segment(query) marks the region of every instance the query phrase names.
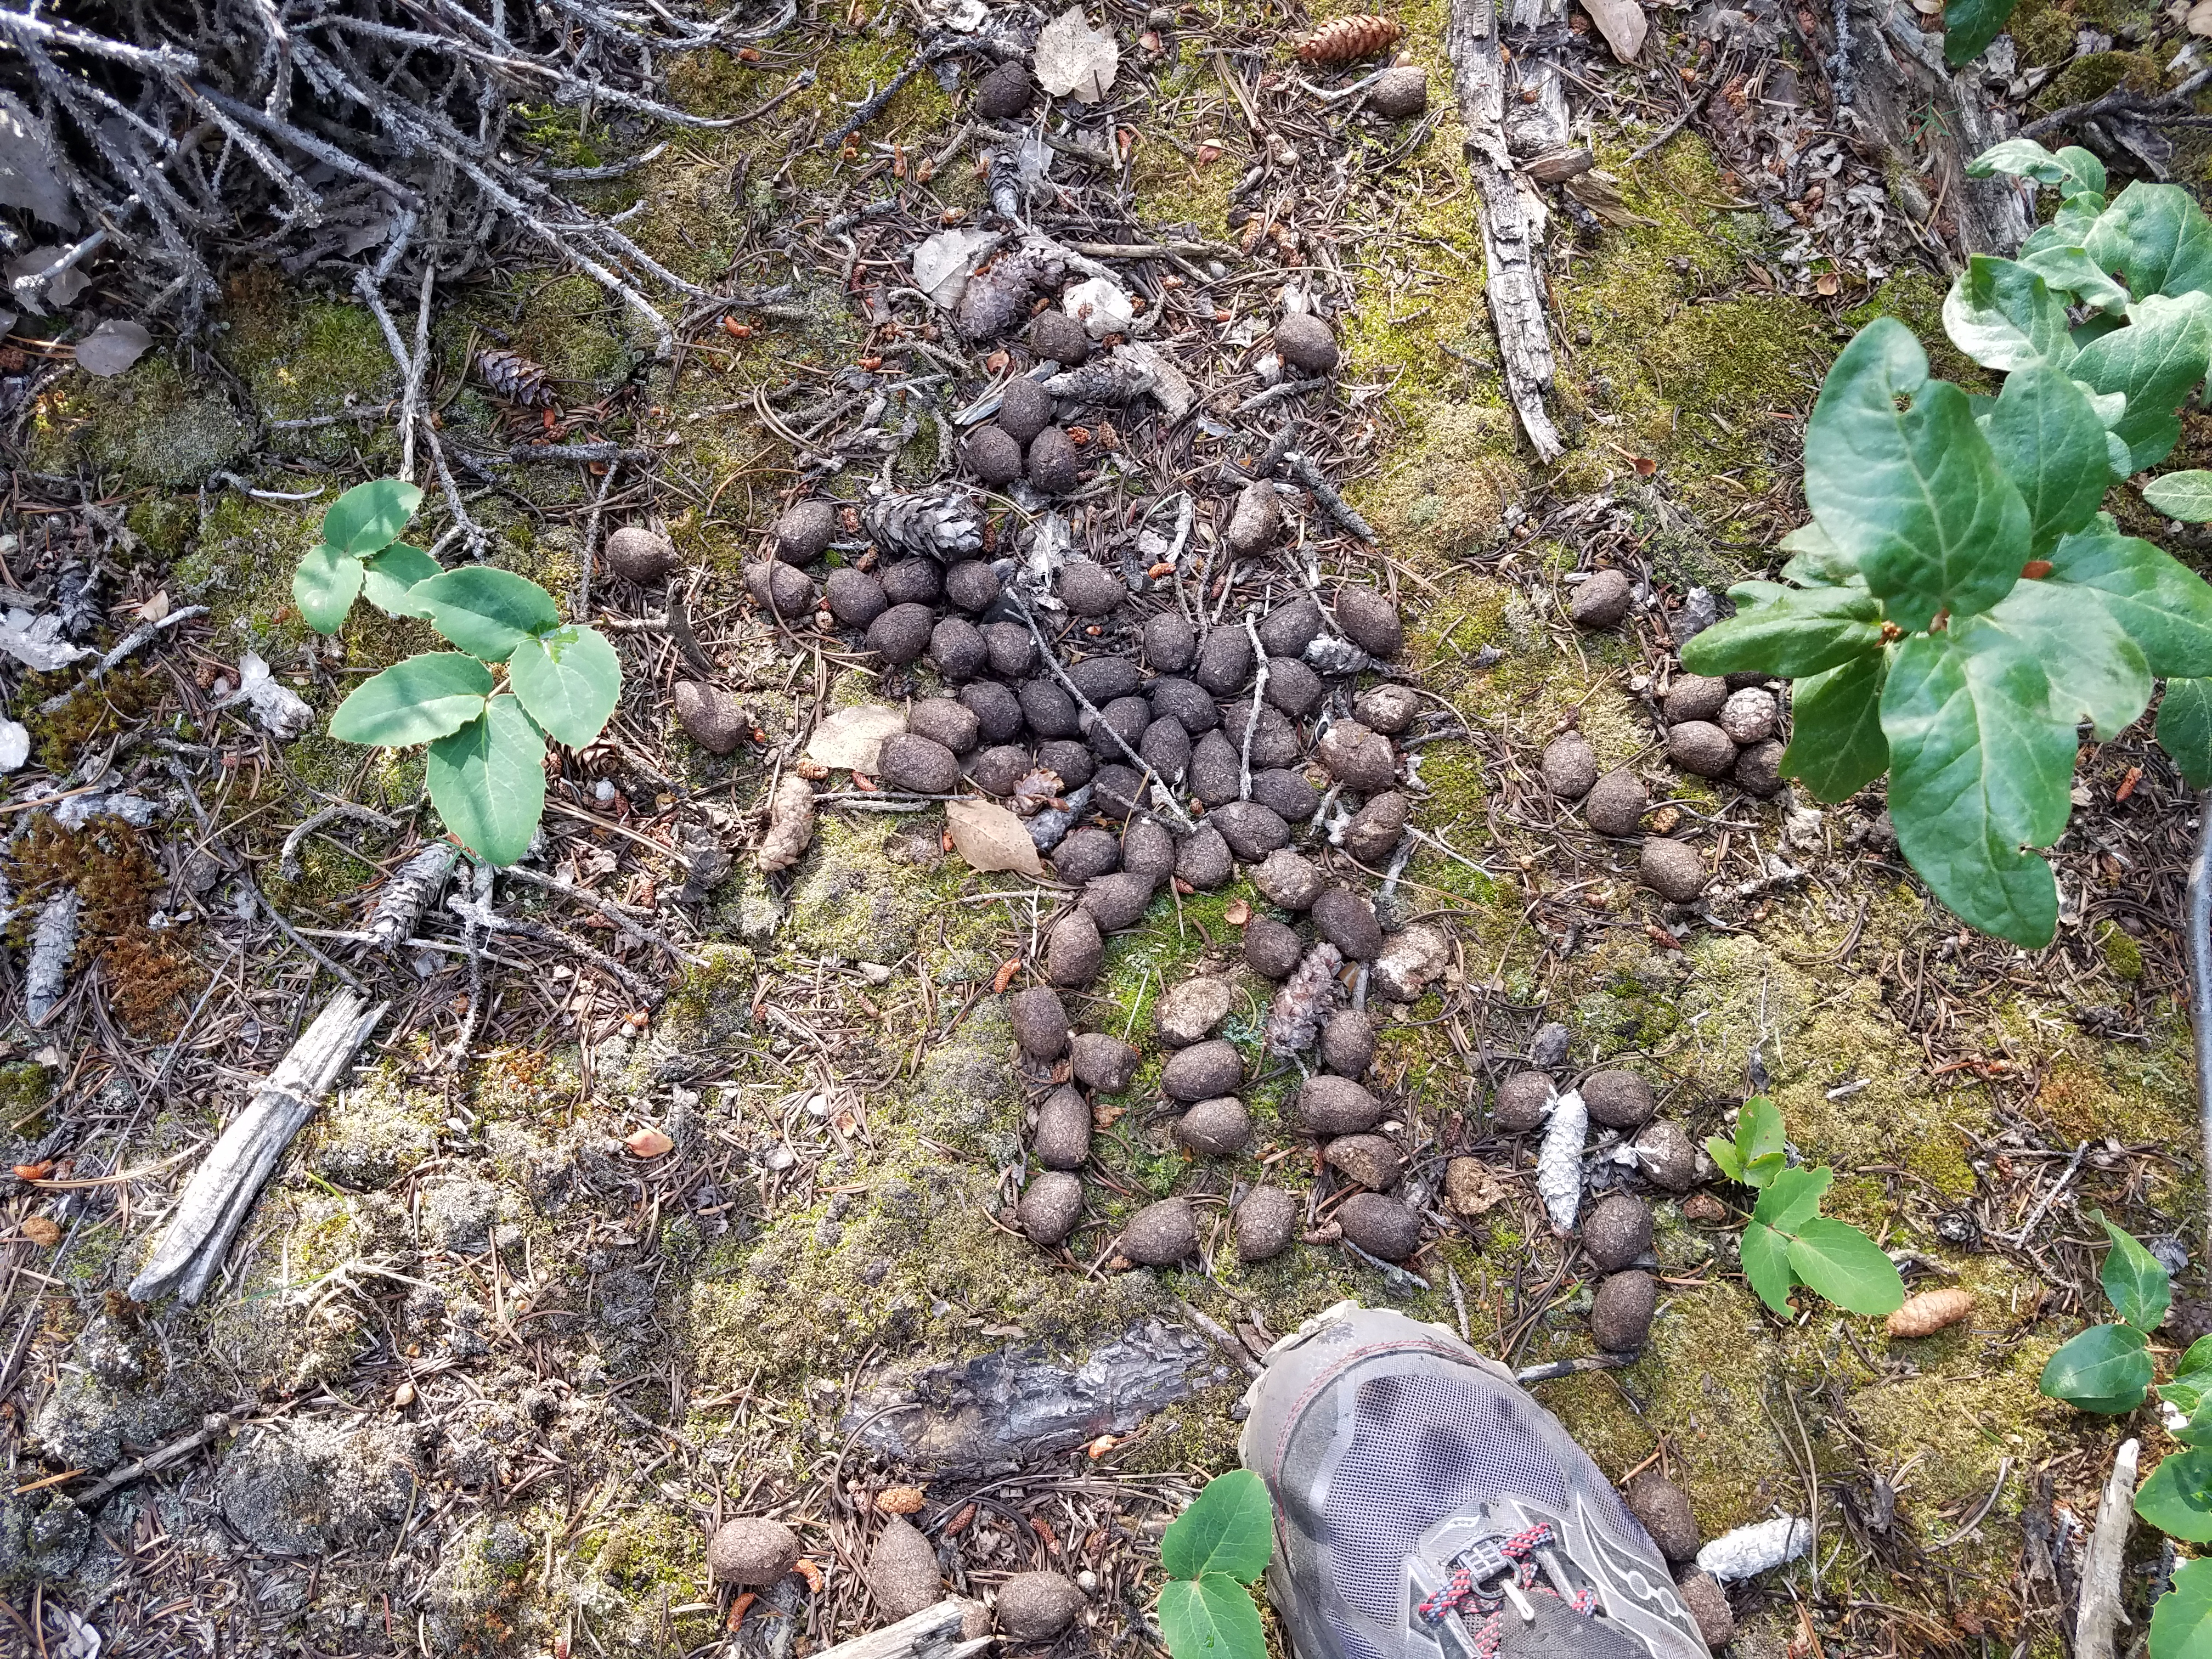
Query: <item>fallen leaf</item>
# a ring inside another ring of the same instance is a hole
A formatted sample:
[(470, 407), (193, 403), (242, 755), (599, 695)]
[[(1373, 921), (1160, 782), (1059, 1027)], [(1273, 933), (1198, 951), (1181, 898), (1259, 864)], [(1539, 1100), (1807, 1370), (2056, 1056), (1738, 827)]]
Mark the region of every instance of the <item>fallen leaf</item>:
[(635, 1131), (625, 1138), (624, 1145), (634, 1156), (647, 1159), (661, 1157), (673, 1149), (674, 1142), (667, 1134), (655, 1128), (645, 1127)]
[(131, 320), (108, 319), (100, 323), (76, 349), (76, 365), (88, 374), (103, 378), (116, 376), (129, 369), (153, 344), (153, 337), (143, 325)]
[(1109, 1434), (1099, 1436), (1086, 1446), (1086, 1454), (1093, 1462), (1103, 1457), (1115, 1448), (1118, 1443), (1115, 1436)]
[(1242, 927), (1248, 923), (1250, 919), (1252, 912), (1249, 902), (1240, 898), (1230, 901), (1224, 908), (1224, 918), (1230, 925)]
[(1833, 297), (1840, 292), (1840, 279), (1834, 272), (1824, 273), (1817, 278), (1814, 285), (1817, 292), (1824, 297)]
[(909, 260), (916, 287), (943, 309), (951, 310), (958, 304), (975, 265), (1004, 239), (999, 234), (969, 228), (943, 230), (926, 239), (915, 248)]
[(1639, 0), (1581, 0), (1583, 6), (1620, 62), (1627, 63), (1634, 60), (1644, 45), (1649, 26)]
[(1044, 870), (1036, 846), (1024, 822), (1010, 811), (988, 800), (956, 800), (946, 803), (946, 823), (957, 850), (971, 866), (981, 872), (1010, 871), (1040, 877)]
[(901, 711), (884, 705), (864, 704), (840, 710), (820, 721), (811, 736), (805, 752), (809, 758), (834, 769), (872, 772), (877, 769), (881, 745), (888, 738), (906, 731), (906, 717)]
[(42, 1249), (50, 1249), (59, 1243), (62, 1235), (58, 1224), (50, 1218), (44, 1216), (32, 1216), (21, 1222), (21, 1230), (24, 1237)]
[(1040, 31), (1034, 53), (1034, 66), (1039, 84), (1053, 96), (1073, 96), (1083, 103), (1098, 103), (1113, 86), (1118, 69), (1118, 47), (1110, 32), (1093, 30), (1085, 21), (1080, 6), (1070, 8)]
[(137, 613), (142, 621), (152, 623), (161, 622), (169, 615), (173, 605), (166, 589), (159, 590), (137, 608)]
[(2212, 37), (2212, 0), (2197, 0), (2185, 15), (2185, 27), (2191, 33), (2202, 37)]
[(416, 1390), (413, 1382), (403, 1381), (394, 1389), (392, 1399), (396, 1407), (404, 1407), (412, 1404), (416, 1397)]

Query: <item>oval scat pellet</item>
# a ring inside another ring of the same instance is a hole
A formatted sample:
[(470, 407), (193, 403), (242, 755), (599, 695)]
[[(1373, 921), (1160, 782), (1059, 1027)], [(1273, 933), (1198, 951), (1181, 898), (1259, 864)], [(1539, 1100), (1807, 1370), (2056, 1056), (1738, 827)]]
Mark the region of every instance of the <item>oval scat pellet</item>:
[(1191, 887), (1201, 890), (1212, 890), (1227, 884), (1235, 873), (1234, 855), (1219, 833), (1209, 824), (1201, 824), (1195, 832), (1183, 838), (1177, 850), (1174, 875)]
[(1286, 845), (1291, 836), (1288, 826), (1279, 814), (1258, 802), (1231, 800), (1213, 811), (1207, 817), (1239, 859), (1249, 862)]
[(942, 570), (936, 559), (918, 556), (895, 562), (884, 569), (880, 577), (887, 596), (894, 605), (914, 604), (933, 605), (942, 596)]
[(1601, 1272), (1613, 1273), (1626, 1267), (1652, 1248), (1654, 1221), (1652, 1211), (1644, 1201), (1623, 1193), (1608, 1194), (1583, 1216), (1578, 1231), (1584, 1252)]
[(1358, 1185), (1379, 1193), (1395, 1186), (1406, 1170), (1406, 1160), (1389, 1137), (1374, 1133), (1359, 1133), (1334, 1137), (1323, 1148), (1323, 1161)]
[(1164, 1095), (1172, 1100), (1191, 1103), (1235, 1093), (1244, 1082), (1243, 1059), (1235, 1046), (1225, 1040), (1216, 1038), (1195, 1042), (1171, 1054), (1162, 1069), (1159, 1085)]
[(989, 656), (988, 641), (978, 628), (964, 617), (951, 615), (938, 621), (933, 629), (927, 656), (947, 683), (957, 684), (977, 678), (988, 666)]
[(702, 748), (715, 755), (729, 755), (750, 735), (752, 724), (735, 696), (722, 689), (702, 681), (678, 681), (672, 693), (677, 717), (686, 735)]
[(1110, 833), (1094, 825), (1079, 825), (1066, 835), (1054, 851), (1051, 862), (1060, 881), (1079, 887), (1091, 879), (1110, 873), (1120, 867), (1120, 841)]
[(1009, 382), (1003, 392), (998, 423), (1012, 438), (1025, 447), (1055, 421), (1055, 401), (1035, 381), (1019, 378)]
[(785, 509), (775, 522), (773, 532), (776, 557), (793, 564), (805, 564), (822, 556), (836, 538), (837, 526), (836, 507), (832, 502), (817, 500), (798, 502)]
[(1200, 688), (1218, 697), (1238, 692), (1253, 676), (1256, 663), (1249, 638), (1242, 628), (1224, 624), (1210, 629), (1200, 644), (1193, 677)]
[(1255, 916), (1245, 926), (1243, 954), (1247, 966), (1263, 977), (1279, 981), (1294, 972), (1304, 957), (1304, 947), (1297, 933), (1284, 924), (1269, 917)]
[(1407, 685), (1387, 682), (1361, 692), (1353, 702), (1352, 717), (1370, 729), (1389, 735), (1396, 736), (1411, 726), (1421, 709), (1422, 701), (1419, 694)]
[(1658, 1281), (1649, 1273), (1632, 1269), (1611, 1274), (1598, 1287), (1590, 1315), (1591, 1335), (1599, 1347), (1608, 1352), (1633, 1352), (1644, 1346), (1656, 1308)]
[(1675, 1586), (1686, 1609), (1689, 1612), (1709, 1650), (1717, 1651), (1732, 1643), (1735, 1626), (1732, 1610), (1723, 1587), (1709, 1574), (1693, 1566), (1683, 1570)]
[(1323, 1066), (1328, 1072), (1357, 1080), (1364, 1077), (1371, 1065), (1376, 1042), (1372, 1021), (1364, 1012), (1347, 1007), (1335, 1010), (1322, 1026), (1320, 1046)]
[(1091, 656), (1066, 668), (1070, 683), (1094, 704), (1102, 704), (1137, 695), (1142, 683), (1141, 672), (1133, 659), (1116, 655)]
[(1402, 1261), (1414, 1254), (1419, 1244), (1421, 1218), (1403, 1203), (1377, 1192), (1360, 1192), (1346, 1200), (1334, 1213), (1346, 1239), (1370, 1255), (1388, 1261)]
[(947, 568), (944, 578), (944, 593), (948, 601), (965, 611), (975, 612), (985, 610), (1000, 597), (1002, 584), (987, 560), (975, 559), (954, 564)]
[(1297, 599), (1274, 607), (1255, 626), (1263, 651), (1271, 658), (1298, 659), (1323, 629), (1323, 617), (1317, 601), (1310, 594), (1302, 594)]
[(1194, 751), (1189, 733), (1181, 721), (1166, 716), (1150, 720), (1137, 746), (1140, 758), (1171, 787), (1178, 786), (1188, 775)]
[(1058, 684), (1046, 678), (1033, 678), (1023, 681), (1017, 693), (1026, 724), (1032, 733), (1039, 738), (1075, 738), (1080, 734), (1080, 714), (1073, 698)]
[(1218, 808), (1237, 799), (1242, 783), (1243, 768), (1237, 750), (1224, 732), (1211, 730), (1199, 738), (1193, 746), (1188, 775), (1189, 790), (1206, 806)]
[(1176, 855), (1175, 837), (1164, 826), (1153, 818), (1133, 820), (1123, 833), (1121, 854), (1122, 868), (1151, 879), (1157, 887), (1164, 884), (1174, 871)]
[(1641, 781), (1626, 769), (1616, 769), (1598, 779), (1583, 801), (1583, 816), (1591, 829), (1609, 837), (1624, 838), (1637, 835), (1649, 803), (1649, 793)]
[(1036, 764), (1060, 779), (1063, 792), (1078, 790), (1094, 777), (1097, 762), (1087, 745), (1074, 739), (1054, 739), (1038, 745)]
[(1059, 1245), (1074, 1231), (1081, 1218), (1085, 1194), (1080, 1178), (1067, 1171), (1046, 1170), (1033, 1176), (1017, 1206), (1017, 1214), (1030, 1241), (1047, 1249)]
[(934, 624), (930, 606), (919, 601), (894, 605), (867, 627), (866, 644), (889, 664), (901, 667), (919, 660), (928, 649)]
[(1237, 1206), (1232, 1218), (1232, 1231), (1240, 1261), (1248, 1264), (1271, 1260), (1290, 1246), (1296, 1236), (1302, 1207), (1290, 1194), (1278, 1187), (1255, 1188)]
[(765, 1517), (740, 1517), (724, 1522), (710, 1538), (707, 1553), (709, 1571), (718, 1581), (745, 1587), (765, 1588), (776, 1584), (794, 1568), (803, 1551), (799, 1537), (782, 1522)]
[(1761, 742), (1772, 736), (1778, 721), (1778, 708), (1773, 694), (1761, 687), (1747, 687), (1730, 692), (1713, 721), (1735, 742), (1741, 746)]
[(994, 488), (1006, 485), (1021, 475), (1023, 465), (1022, 447), (1010, 434), (996, 425), (986, 425), (971, 433), (962, 445), (962, 456), (966, 464), (984, 483)]
[(1099, 709), (1099, 718), (1090, 722), (1086, 738), (1091, 750), (1102, 759), (1118, 759), (1138, 747), (1151, 720), (1150, 704), (1142, 697), (1132, 696), (1114, 699)]
[(1332, 606), (1338, 627), (1347, 638), (1373, 657), (1386, 660), (1396, 658), (1404, 647), (1404, 629), (1397, 607), (1383, 595), (1372, 589), (1353, 586), (1339, 590)]
[(978, 80), (975, 93), (975, 107), (979, 114), (994, 120), (1014, 119), (1025, 114), (1036, 100), (1036, 88), (1027, 67), (1018, 61), (1004, 61)]
[(1333, 331), (1326, 322), (1309, 313), (1294, 313), (1284, 317), (1274, 330), (1274, 346), (1284, 362), (1311, 376), (1333, 374), (1341, 356)]
[(815, 586), (810, 577), (793, 565), (775, 561), (759, 561), (745, 566), (742, 577), (749, 596), (760, 610), (788, 623), (809, 621), (815, 608)]
[(1628, 577), (1618, 570), (1601, 570), (1575, 587), (1569, 605), (1570, 618), (1577, 627), (1594, 630), (1617, 627), (1627, 615), (1632, 590)]
[(1309, 821), (1319, 809), (1322, 796), (1301, 774), (1285, 769), (1273, 768), (1254, 771), (1249, 799), (1275, 812), (1289, 824)]
[(1028, 447), (1027, 467), (1030, 483), (1040, 492), (1048, 495), (1063, 495), (1075, 489), (1080, 478), (1078, 453), (1068, 432), (1057, 426), (1048, 426), (1031, 441)]
[(1156, 716), (1175, 719), (1194, 739), (1222, 726), (1222, 711), (1215, 698), (1192, 682), (1171, 674), (1155, 679), (1146, 690)]
[(1103, 933), (1111, 933), (1137, 926), (1152, 903), (1157, 889), (1151, 877), (1123, 869), (1087, 881), (1079, 904), (1097, 925)]
[(1778, 793), (1782, 784), (1782, 763), (1786, 748), (1780, 741), (1770, 738), (1748, 745), (1739, 753), (1730, 775), (1739, 787), (1753, 794), (1766, 798)]
[(1174, 1048), (1186, 1048), (1206, 1040), (1228, 1015), (1234, 1003), (1234, 988), (1228, 980), (1202, 975), (1184, 981), (1164, 992), (1154, 1006), (1154, 1027), (1162, 1042)]
[(1699, 1547), (1700, 1533), (1686, 1494), (1680, 1486), (1655, 1472), (1646, 1472), (1631, 1483), (1626, 1494), (1628, 1507), (1669, 1562), (1679, 1564), (1694, 1559)]
[(1669, 725), (1692, 720), (1713, 721), (1729, 696), (1726, 678), (1684, 673), (1675, 678), (1662, 705), (1664, 718)]
[(1318, 708), (1327, 694), (1327, 688), (1320, 675), (1303, 662), (1292, 658), (1269, 659), (1265, 699), (1268, 704), (1293, 718), (1304, 718)]
[(978, 741), (989, 745), (1006, 745), (1013, 743), (1024, 732), (1024, 721), (1019, 701), (1007, 686), (991, 682), (975, 682), (960, 688), (957, 699), (975, 714), (979, 723)]
[(1370, 901), (1345, 888), (1326, 888), (1313, 902), (1310, 913), (1316, 931), (1348, 961), (1361, 962), (1372, 961), (1382, 948), (1382, 933)]
[(1100, 1093), (1113, 1094), (1125, 1091), (1134, 1079), (1143, 1058), (1133, 1046), (1109, 1034), (1088, 1032), (1077, 1035), (1073, 1041), (1073, 1071), (1077, 1082)]
[(1071, 1033), (1066, 1008), (1057, 993), (1048, 988), (1030, 988), (1014, 994), (1008, 1001), (1007, 1013), (1018, 1043), (1025, 1054), (1040, 1061), (1056, 1060), (1067, 1052)]
[(1054, 1089), (1040, 1106), (1031, 1150), (1033, 1158), (1044, 1168), (1054, 1170), (1079, 1170), (1088, 1156), (1093, 1124), (1091, 1109), (1078, 1089), (1064, 1084)]
[(1668, 728), (1666, 744), (1669, 759), (1680, 769), (1703, 777), (1717, 778), (1728, 772), (1736, 763), (1737, 746), (1717, 725), (1703, 721), (1686, 721)]
[(994, 673), (1008, 678), (1018, 678), (1029, 674), (1036, 661), (1036, 641), (1025, 627), (1018, 623), (1001, 621), (983, 623), (980, 629), (986, 642), (990, 669)]
[(1155, 613), (1144, 623), (1141, 644), (1146, 660), (1158, 673), (1170, 675), (1182, 674), (1194, 659), (1197, 647), (1197, 633), (1190, 623), (1171, 610)]
[[(1089, 559), (1070, 559), (1063, 568), (1059, 582), (1059, 596), (1068, 610), (1079, 617), (1095, 618), (1109, 615), (1128, 594), (1126, 583)], [(1033, 457), (1044, 441), (1042, 437), (1032, 447)]]
[(1395, 781), (1396, 756), (1389, 739), (1348, 720), (1333, 724), (1316, 745), (1314, 757), (1328, 774), (1354, 792), (1363, 795), (1387, 792)]
[(1362, 1085), (1348, 1078), (1325, 1074), (1307, 1078), (1297, 1097), (1294, 1115), (1298, 1126), (1307, 1133), (1322, 1135), (1362, 1133), (1372, 1129), (1383, 1115), (1382, 1103)]
[(1247, 557), (1261, 552), (1274, 544), (1282, 526), (1282, 508), (1273, 484), (1264, 480), (1257, 480), (1244, 485), (1238, 494), (1224, 537), (1232, 555)]
[(1040, 359), (1055, 362), (1064, 368), (1078, 368), (1088, 360), (1091, 345), (1086, 329), (1056, 308), (1040, 314), (1032, 324), (1030, 337), (1030, 350)]
[(946, 745), (909, 731), (885, 738), (879, 752), (877, 778), (891, 789), (927, 794), (949, 794), (956, 789), (961, 775), (958, 759)]
[(1061, 917), (1054, 925), (1047, 940), (1047, 976), (1054, 986), (1077, 989), (1092, 982), (1103, 964), (1103, 940), (1093, 920), (1079, 909)]
[(940, 744), (957, 756), (974, 750), (980, 735), (979, 722), (973, 711), (953, 697), (941, 696), (922, 699), (911, 705), (908, 717), (908, 731)]
[(825, 585), (824, 599), (834, 617), (846, 627), (864, 629), (889, 606), (880, 582), (868, 574), (848, 567), (832, 570)]
[(1589, 793), (1599, 778), (1596, 755), (1589, 742), (1578, 733), (1566, 733), (1553, 740), (1541, 756), (1540, 770), (1546, 787), (1553, 796), (1564, 799), (1577, 799)]
[(1177, 1142), (1194, 1152), (1214, 1156), (1237, 1156), (1247, 1150), (1251, 1143), (1252, 1128), (1249, 1113), (1243, 1102), (1231, 1095), (1195, 1102), (1176, 1123), (1173, 1132)]
[(1642, 1174), (1651, 1184), (1668, 1192), (1684, 1193), (1698, 1184), (1699, 1168), (1699, 1148), (1685, 1129), (1671, 1120), (1658, 1120), (1645, 1127), (1634, 1140)]
[(868, 1555), (863, 1577), (883, 1616), (896, 1622), (934, 1605), (941, 1595), (942, 1577), (934, 1547), (920, 1530), (902, 1516), (896, 1516), (887, 1522)]
[(1401, 842), (1411, 815), (1411, 802), (1407, 796), (1392, 790), (1371, 796), (1343, 830), (1340, 844), (1351, 857), (1365, 866), (1382, 867)]
[(989, 794), (1004, 796), (1011, 793), (1018, 780), (1032, 769), (1035, 762), (1030, 751), (1016, 744), (1000, 744), (982, 750), (969, 765), (969, 775), (981, 789)]
[(1146, 1206), (1132, 1217), (1119, 1243), (1120, 1252), (1144, 1267), (1167, 1267), (1186, 1261), (1197, 1253), (1198, 1237), (1194, 1213), (1187, 1200), (1174, 1196)]
[(1116, 763), (1100, 766), (1093, 780), (1093, 810), (1099, 817), (1109, 821), (1121, 821), (1143, 808), (1150, 799), (1145, 776), (1132, 768)]
[(1508, 1133), (1525, 1133), (1546, 1121), (1547, 1106), (1556, 1091), (1553, 1079), (1546, 1073), (1529, 1069), (1510, 1075), (1497, 1087), (1492, 1112), (1498, 1127)]
[(1326, 882), (1320, 870), (1306, 857), (1285, 848), (1271, 852), (1248, 872), (1255, 887), (1272, 903), (1285, 910), (1301, 912), (1309, 908), (1325, 889)]
[(1592, 1121), (1607, 1127), (1625, 1129), (1637, 1128), (1651, 1119), (1656, 1109), (1656, 1097), (1649, 1082), (1634, 1073), (1619, 1069), (1597, 1072), (1583, 1080), (1579, 1089)]
[(1704, 862), (1696, 849), (1685, 843), (1659, 836), (1649, 836), (1644, 841), (1639, 860), (1639, 878), (1644, 885), (1671, 902), (1687, 904), (1701, 893), (1709, 878)]
[(678, 568), (679, 559), (673, 544), (666, 535), (645, 526), (626, 525), (614, 531), (607, 538), (604, 556), (608, 568), (619, 578), (641, 586), (655, 586)]
[(1429, 70), (1419, 64), (1396, 66), (1383, 70), (1366, 93), (1368, 106), (1384, 118), (1395, 120), (1406, 120), (1424, 113), (1428, 105)]

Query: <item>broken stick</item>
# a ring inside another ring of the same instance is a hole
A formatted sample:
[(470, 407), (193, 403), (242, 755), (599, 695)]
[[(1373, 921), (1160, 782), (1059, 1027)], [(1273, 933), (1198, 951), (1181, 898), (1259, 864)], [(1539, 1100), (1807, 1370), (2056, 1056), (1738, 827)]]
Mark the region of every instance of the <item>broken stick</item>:
[(992, 1635), (963, 1641), (963, 1625), (976, 1604), (951, 1597), (882, 1629), (831, 1647), (815, 1656), (815, 1659), (965, 1659), (993, 1645), (997, 1638)]

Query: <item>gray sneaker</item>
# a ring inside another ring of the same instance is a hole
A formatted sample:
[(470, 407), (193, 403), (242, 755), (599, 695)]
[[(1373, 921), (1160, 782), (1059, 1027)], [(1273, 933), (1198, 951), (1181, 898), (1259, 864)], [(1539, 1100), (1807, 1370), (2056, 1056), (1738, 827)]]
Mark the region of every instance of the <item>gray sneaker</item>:
[(1270, 1594), (1300, 1659), (1706, 1659), (1707, 1649), (1656, 1547), (1592, 1461), (1506, 1371), (1441, 1328), (1345, 1303), (1317, 1316), (1275, 1347), (1248, 1392), (1241, 1460), (1264, 1479), (1277, 1510), (1277, 1551), (1267, 1571)]

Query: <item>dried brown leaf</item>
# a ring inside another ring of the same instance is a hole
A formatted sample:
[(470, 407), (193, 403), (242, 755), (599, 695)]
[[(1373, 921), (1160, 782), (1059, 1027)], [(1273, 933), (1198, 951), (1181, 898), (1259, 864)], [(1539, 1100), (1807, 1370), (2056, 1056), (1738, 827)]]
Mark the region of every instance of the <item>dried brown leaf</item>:
[(814, 789), (805, 780), (787, 773), (779, 782), (770, 804), (769, 825), (756, 861), (763, 872), (782, 870), (797, 862), (811, 844), (814, 829)]
[(1633, 61), (1642, 49), (1648, 33), (1648, 21), (1638, 0), (1582, 0), (1583, 5), (1606, 39), (1617, 58), (1623, 63)]
[(865, 703), (837, 711), (817, 724), (805, 749), (807, 757), (827, 767), (873, 773), (877, 769), (883, 741), (906, 730), (906, 717), (901, 711), (884, 705)]
[(1053, 96), (1072, 96), (1083, 104), (1101, 101), (1115, 82), (1118, 68), (1118, 47), (1110, 32), (1092, 29), (1085, 23), (1081, 7), (1072, 7), (1046, 25), (1038, 35), (1033, 63), (1039, 84)]
[(971, 866), (981, 872), (1010, 871), (1040, 877), (1044, 870), (1036, 848), (1023, 820), (1006, 808), (985, 800), (953, 800), (946, 805), (946, 824), (955, 848)]

